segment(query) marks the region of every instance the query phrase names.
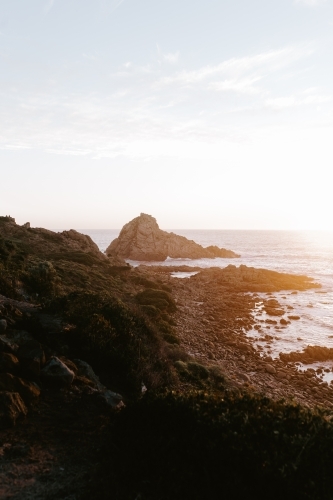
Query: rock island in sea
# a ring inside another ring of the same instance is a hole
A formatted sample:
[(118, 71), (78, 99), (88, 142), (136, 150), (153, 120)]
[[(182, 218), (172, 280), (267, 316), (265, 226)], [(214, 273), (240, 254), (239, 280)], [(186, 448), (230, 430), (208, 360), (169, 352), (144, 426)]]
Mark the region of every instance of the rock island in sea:
[(112, 241), (106, 251), (106, 255), (114, 255), (126, 259), (144, 261), (165, 261), (167, 257), (174, 258), (187, 258), (191, 259), (210, 258), (234, 258), (241, 257), (232, 251), (214, 246), (210, 246), (205, 248), (191, 240), (179, 235), (161, 230), (158, 225), (155, 218), (147, 214), (141, 213), (140, 215), (124, 225), (118, 237)]

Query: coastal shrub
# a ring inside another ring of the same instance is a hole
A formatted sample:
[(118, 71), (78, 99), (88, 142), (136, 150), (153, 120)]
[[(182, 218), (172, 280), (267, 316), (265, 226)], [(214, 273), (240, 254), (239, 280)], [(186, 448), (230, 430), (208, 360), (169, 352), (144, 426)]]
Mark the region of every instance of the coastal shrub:
[(4, 268), (4, 267), (0, 262), (0, 294), (13, 299), (19, 299), (20, 297), (16, 289), (17, 277), (16, 273), (10, 272)]
[(332, 500), (333, 478), (331, 471), (333, 456), (333, 424), (321, 411), (312, 412), (295, 405), (290, 405), (247, 393), (226, 392), (215, 395), (196, 391), (185, 394), (173, 393), (158, 395), (149, 393), (137, 403), (129, 406), (119, 415), (110, 430), (100, 457), (100, 464), (97, 468), (86, 497), (101, 500), (110, 498), (110, 493), (119, 500), (138, 498), (149, 500), (197, 500), (226, 498), (231, 500), (281, 498), (300, 500)]
[(100, 264), (98, 257), (93, 254), (88, 252), (77, 251), (73, 251), (69, 252), (67, 251), (65, 252), (55, 252), (46, 256), (46, 257), (55, 261), (63, 260), (67, 261), (74, 262), (90, 267), (95, 264)]
[(150, 317), (152, 317), (154, 318), (160, 315), (160, 311), (155, 306), (151, 305), (142, 305), (141, 307), (142, 311)]
[(142, 276), (136, 276), (132, 278), (132, 282), (136, 284), (144, 286), (145, 288), (159, 290), (163, 290), (169, 293), (173, 292), (172, 291), (171, 287), (168, 286), (164, 284), (159, 280), (156, 281), (158, 282), (155, 282), (146, 278)]
[(180, 341), (178, 337), (173, 333), (165, 333), (163, 334), (163, 338), (167, 343), (171, 344), (175, 344), (179, 345), (180, 343)]
[(27, 255), (27, 252), (14, 241), (0, 236), (0, 293), (10, 298), (17, 299), (21, 298), (21, 295), (18, 290), (21, 277)]
[(197, 362), (191, 361), (186, 362), (184, 361), (178, 360), (173, 364), (181, 376), (189, 381), (199, 382), (205, 381), (209, 378), (210, 374), (209, 368)]
[(26, 271), (24, 275), (24, 281), (26, 285), (30, 288), (32, 292), (42, 296), (43, 297), (55, 296), (59, 289), (60, 284), (60, 280), (54, 267), (52, 263), (48, 261), (36, 261), (29, 266)]
[(165, 351), (168, 358), (171, 362), (183, 361), (187, 361), (188, 360), (190, 356), (184, 351), (184, 349), (175, 344), (170, 344)]
[(168, 292), (161, 290), (147, 289), (141, 292), (136, 295), (136, 299), (139, 304), (144, 305), (152, 305), (161, 310), (165, 310), (169, 312), (174, 312), (176, 309), (176, 304), (172, 297)]
[(194, 378), (203, 379), (207, 379), (209, 376), (209, 371), (206, 367), (199, 363), (195, 362), (188, 362), (187, 364), (189, 372)]
[(121, 389), (138, 394), (143, 381), (148, 388), (169, 385), (173, 380), (171, 365), (163, 351), (164, 344), (157, 330), (153, 324), (147, 322), (144, 315), (140, 312), (139, 308), (134, 309), (120, 300), (105, 293), (73, 292), (55, 302), (52, 307), (58, 308), (73, 327), (69, 332), (66, 340), (69, 345), (73, 355), (80, 356), (98, 368), (99, 373), (103, 372), (113, 383)]
[(161, 312), (161, 319), (168, 323), (168, 324), (172, 326), (176, 326), (177, 324), (174, 320), (169, 314), (165, 312)]
[(225, 388), (225, 384), (226, 380), (222, 370), (219, 366), (205, 366), (200, 363), (189, 360), (189, 355), (185, 356), (178, 352), (178, 358), (173, 357), (171, 352), (171, 359), (175, 360), (174, 365), (180, 377), (180, 379), (199, 389), (204, 389), (210, 391), (220, 390)]
[(132, 278), (132, 282), (135, 284), (144, 286), (145, 288), (156, 289), (158, 289), (157, 290), (161, 288), (161, 285), (157, 283), (142, 276), (135, 276)]
[(8, 238), (4, 238), (0, 236), (0, 262), (6, 270), (17, 271), (22, 270), (27, 256), (27, 252), (23, 245), (20, 245), (16, 242)]

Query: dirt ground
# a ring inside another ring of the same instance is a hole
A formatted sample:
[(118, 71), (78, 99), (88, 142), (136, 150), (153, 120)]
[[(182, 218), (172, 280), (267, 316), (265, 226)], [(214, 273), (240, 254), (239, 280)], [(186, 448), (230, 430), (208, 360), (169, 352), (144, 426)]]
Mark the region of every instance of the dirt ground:
[(28, 416), (14, 427), (0, 432), (0, 498), (20, 500), (41, 499), (74, 500), (80, 497), (89, 481), (90, 475), (100, 448), (103, 430), (110, 420), (110, 414), (101, 411), (94, 399), (93, 395), (79, 393), (73, 386), (70, 390), (48, 391), (43, 391), (38, 405), (29, 412)]

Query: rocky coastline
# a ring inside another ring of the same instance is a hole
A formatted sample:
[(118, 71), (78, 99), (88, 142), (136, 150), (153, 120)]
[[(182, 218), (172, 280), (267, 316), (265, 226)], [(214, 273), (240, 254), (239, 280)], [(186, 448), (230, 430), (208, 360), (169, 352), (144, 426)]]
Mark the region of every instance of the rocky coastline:
[[(17, 225), (13, 219), (0, 219), (0, 497), (20, 499), (59, 498), (107, 498), (111, 479), (118, 492), (114, 498), (128, 498), (129, 493), (114, 460), (114, 432), (125, 440), (116, 445), (120, 457), (130, 430), (124, 422), (147, 404), (154, 416), (154, 397), (178, 398), (182, 401), (193, 397), (207, 406), (206, 395), (217, 401), (231, 401), (229, 410), (239, 408), (243, 419), (255, 408), (268, 407), (266, 428), (278, 419), (274, 412), (278, 412), (290, 434), (289, 413), (297, 410), (297, 432), (301, 435), (305, 419), (321, 419), (323, 427), (331, 421), (333, 408), (333, 387), (322, 381), (314, 370), (298, 371), (296, 361), (332, 359), (331, 349), (315, 347), (274, 360), (254, 347), (246, 332), (254, 328), (270, 343), (270, 332), (255, 314), (257, 303), (262, 302), (273, 327), (282, 330), (294, 319), (289, 309), (279, 303), (273, 293), (284, 290), (288, 293), (321, 287), (309, 277), (233, 265), (224, 268), (196, 269), (197, 274), (186, 279), (172, 278), (170, 267), (141, 265), (135, 268), (126, 264), (117, 252), (101, 253), (89, 237), (72, 230), (61, 233)], [(137, 479), (136, 495), (156, 478)], [(162, 422), (170, 407), (170, 401), (158, 418)], [(301, 438), (300, 447), (305, 446), (309, 437), (308, 433)], [(164, 498), (188, 498), (175, 492)], [(133, 435), (128, 445), (130, 449), (137, 437)], [(113, 464), (114, 471), (105, 468), (108, 463)], [(150, 439), (150, 430), (145, 429), (146, 439)], [(259, 419), (253, 415), (252, 428)]]

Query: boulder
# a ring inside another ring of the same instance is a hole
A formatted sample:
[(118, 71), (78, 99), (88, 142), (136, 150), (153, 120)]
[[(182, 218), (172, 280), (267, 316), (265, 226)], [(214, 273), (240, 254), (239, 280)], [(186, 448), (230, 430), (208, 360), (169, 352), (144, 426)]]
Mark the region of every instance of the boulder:
[(41, 371), (41, 378), (47, 383), (58, 386), (66, 386), (70, 385), (73, 381), (75, 376), (74, 372), (65, 365), (60, 359), (56, 357), (52, 357), (47, 363)]
[(7, 321), (5, 319), (1, 319), (0, 322), (0, 333), (4, 332), (7, 328)]
[(10, 373), (15, 374), (18, 370), (20, 365), (19, 361), (16, 356), (10, 353), (2, 352), (0, 355), (0, 373)]
[(0, 391), (13, 392), (19, 393), (26, 405), (34, 402), (38, 398), (40, 394), (40, 390), (38, 386), (33, 383), (13, 375), (9, 373), (0, 373)]
[(105, 390), (98, 395), (98, 400), (105, 406), (109, 407), (113, 409), (120, 409), (124, 407), (125, 407), (125, 405), (122, 399), (123, 399), (121, 395), (113, 392), (109, 390)]
[(17, 355), (23, 366), (28, 372), (39, 377), (41, 369), (45, 363), (45, 354), (43, 349), (40, 343), (34, 340), (27, 340), (20, 346), (17, 352)]
[(58, 359), (64, 363), (74, 374), (76, 376), (78, 372), (78, 369), (75, 363), (69, 359), (64, 356), (58, 356)]
[(101, 391), (105, 389), (105, 387), (100, 381), (98, 377), (95, 373), (90, 365), (84, 361), (83, 361), (79, 359), (75, 359), (74, 362), (77, 367), (78, 371), (78, 375), (87, 379), (93, 383), (93, 384), (96, 388), (97, 389)]
[(0, 429), (6, 427), (15, 425), (16, 421), (18, 418), (26, 416), (27, 412), (27, 409), (19, 393), (14, 392), (0, 391)]
[(276, 374), (276, 371), (275, 367), (269, 364), (268, 363), (265, 367), (267, 373), (272, 374)]
[(146, 261), (164, 261), (167, 257), (176, 258), (188, 258), (193, 259), (222, 257), (223, 258), (232, 258), (240, 256), (229, 250), (212, 246), (205, 248), (191, 240), (181, 236), (161, 230), (158, 225), (155, 218), (149, 215), (141, 213), (139, 217), (137, 217), (125, 225), (116, 239), (112, 241), (105, 253), (110, 256), (116, 256), (133, 260)]

